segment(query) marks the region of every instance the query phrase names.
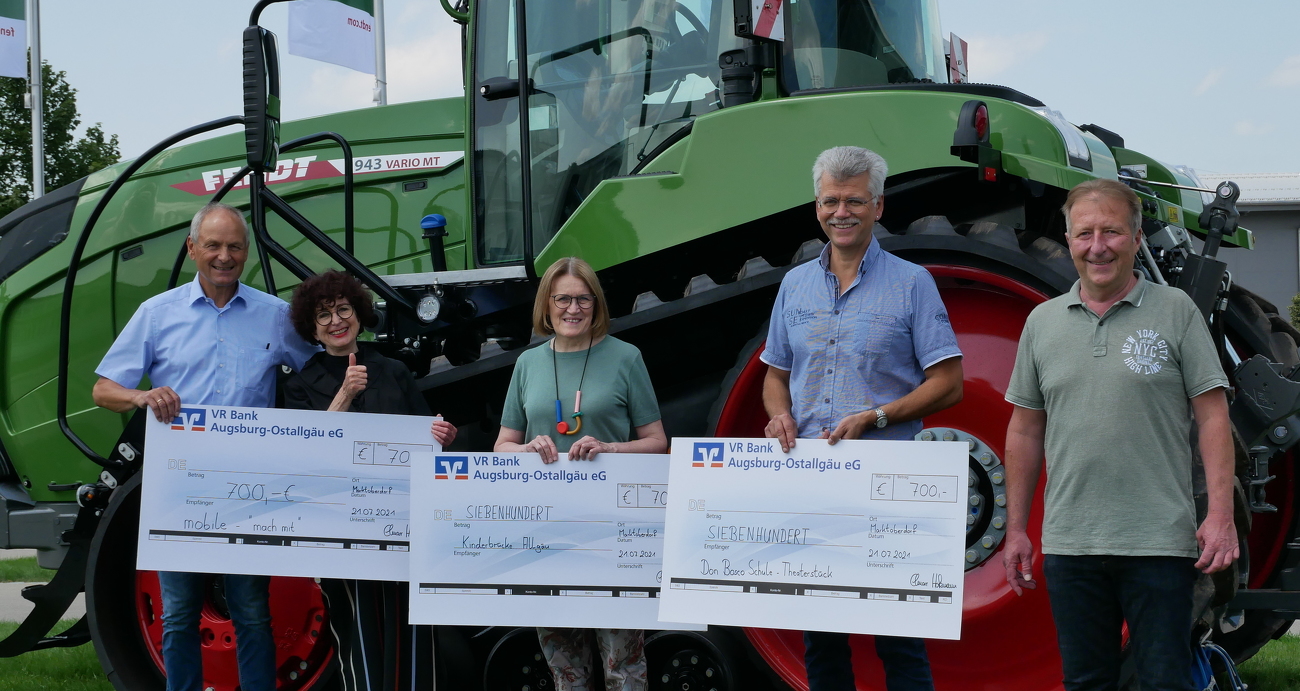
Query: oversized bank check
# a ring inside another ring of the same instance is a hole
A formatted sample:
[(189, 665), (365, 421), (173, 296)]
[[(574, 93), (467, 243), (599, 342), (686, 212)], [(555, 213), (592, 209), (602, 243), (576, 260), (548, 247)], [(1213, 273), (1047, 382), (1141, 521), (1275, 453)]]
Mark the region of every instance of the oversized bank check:
[(592, 461), (570, 461), (565, 458), (546, 466), (537, 454), (483, 453), (479, 454), (438, 454), (428, 463), (420, 462), (413, 467), (412, 491), (420, 499), (414, 503), (410, 582), (410, 620), (414, 623), (437, 624), (617, 628), (664, 628), (658, 617), (668, 466), (667, 455), (601, 454)]
[(137, 562), (140, 569), (406, 581), (410, 533), (410, 468), (416, 457), (441, 450), (430, 433), (431, 417), (194, 405), (185, 407), (171, 424), (148, 419)]
[(787, 454), (771, 439), (672, 439), (661, 619), (740, 626), (959, 639), (961, 622), (968, 468), (967, 445), (958, 442), (842, 441), (832, 447), (824, 440), (799, 440)]

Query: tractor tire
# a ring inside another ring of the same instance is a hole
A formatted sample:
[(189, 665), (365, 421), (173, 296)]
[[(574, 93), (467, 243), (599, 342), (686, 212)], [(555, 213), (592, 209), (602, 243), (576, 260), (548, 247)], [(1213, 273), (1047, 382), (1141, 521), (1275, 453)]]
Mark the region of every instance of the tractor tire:
[[(1067, 290), (1078, 277), (1065, 246), (1045, 237), (1034, 237), (994, 223), (977, 223), (958, 232), (942, 215), (919, 218), (900, 236), (876, 230), (883, 249), (927, 268), (934, 276), (965, 358), (965, 398), (959, 405), (926, 418), (925, 429), (941, 429), (975, 440), (999, 459), (1005, 456), (1005, 432), (1013, 406), (1004, 399), (1025, 318), (1036, 305)], [(1039, 588), (1017, 598), (1007, 585), (998, 554), (1000, 532), (986, 528), (984, 535), (996, 537), (992, 549), (975, 549), (977, 562), (966, 571), (962, 640), (932, 640), (928, 645), (936, 687), (992, 691), (1006, 688), (1010, 678), (1021, 691), (1054, 691), (1061, 688), (1061, 669), (1054, 626), (1045, 589)], [(756, 333), (724, 380), (710, 419), (710, 434), (731, 437), (761, 437), (767, 420), (760, 397), (767, 366), (759, 360), (766, 328)], [(1290, 455), (1273, 463), (1269, 472), (1278, 476), (1268, 499), (1279, 506), (1278, 514), (1257, 514), (1249, 542), (1250, 584), (1256, 588), (1275, 579), (1286, 543), (1297, 533), (1292, 501), (1296, 488)], [(1241, 288), (1234, 288), (1227, 325), (1229, 340), (1244, 360), (1259, 351), (1281, 363), (1300, 364), (1295, 348), (1300, 336), (1265, 302)], [(800, 633), (748, 628), (749, 640), (774, 670), (794, 689), (807, 689)], [(1248, 611), (1245, 623), (1234, 632), (1215, 636), (1238, 660), (1248, 657), (1291, 622), (1264, 613)], [(885, 689), (883, 672), (868, 636), (852, 638), (857, 685), (861, 691)], [(1040, 481), (1031, 518), (1030, 538), (1040, 545), (1043, 485)], [(1014, 655), (1008, 654), (1007, 622), (1015, 622)], [(1042, 554), (1035, 554), (1034, 570), (1041, 574)], [(988, 524), (983, 517), (971, 524), (977, 529)]]
[(550, 670), (542, 653), (536, 628), (511, 628), (496, 640), (487, 656), (482, 679), (484, 691), (512, 691), (523, 688), (536, 689), (546, 691), (555, 687)]
[[(645, 652), (648, 688), (654, 691), (678, 691), (685, 689), (704, 691), (775, 691), (784, 685), (763, 675), (761, 660), (747, 658), (745, 646), (738, 641), (744, 637), (740, 630), (727, 627), (712, 627), (706, 631), (645, 631)], [(484, 668), (483, 691), (516, 691), (521, 688), (546, 691), (557, 687), (542, 653), (535, 627), (507, 629), (492, 645)], [(588, 688), (603, 688), (599, 651), (593, 649), (593, 676), (588, 681)]]
[(752, 665), (746, 664), (745, 654), (729, 633), (738, 630), (721, 627), (712, 627), (705, 631), (660, 631), (647, 634), (646, 645), (648, 688), (654, 691), (679, 691), (683, 689), (697, 689), (701, 691), (748, 691), (768, 688), (769, 684)]
[[(1300, 533), (1300, 518), (1296, 515), (1295, 498), (1299, 488), (1293, 450), (1271, 460), (1268, 473), (1277, 477), (1267, 485), (1268, 501), (1278, 507), (1276, 512), (1252, 514), (1249, 536), (1243, 548), (1249, 567), (1247, 585), (1251, 588), (1275, 588), (1282, 567), (1287, 543)], [(1235, 284), (1230, 291), (1227, 318), (1229, 342), (1243, 360), (1258, 353), (1289, 368), (1300, 365), (1300, 355), (1297, 350), (1300, 334), (1269, 301)], [(1225, 648), (1239, 664), (1250, 658), (1268, 642), (1282, 636), (1295, 620), (1264, 610), (1246, 610), (1242, 625), (1231, 631), (1215, 634), (1215, 641)], [(1239, 472), (1246, 471), (1242, 464), (1239, 458)]]
[[(85, 587), (88, 622), (96, 652), (107, 677), (118, 691), (163, 691), (165, 687), (161, 650), (162, 609), (156, 572), (135, 570), (141, 477), (139, 473), (115, 490), (92, 542)], [(317, 584), (310, 579), (273, 577), (270, 585), (273, 634), (276, 640), (277, 689), (284, 691), (323, 691), (329, 687), (334, 667), (333, 643), (328, 628), (328, 616)], [(236, 691), (238, 683), (233, 626), (228, 618), (218, 579), (209, 591), (200, 623), (206, 687), (219, 691)]]

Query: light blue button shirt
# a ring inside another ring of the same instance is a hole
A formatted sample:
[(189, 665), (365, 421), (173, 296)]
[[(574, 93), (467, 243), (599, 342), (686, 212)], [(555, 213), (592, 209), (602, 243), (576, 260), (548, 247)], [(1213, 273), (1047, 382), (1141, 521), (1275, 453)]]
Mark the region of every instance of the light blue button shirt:
[(141, 304), (95, 370), (97, 374), (128, 388), (136, 388), (147, 373), (154, 387), (170, 386), (184, 403), (256, 407), (272, 407), (275, 399), (275, 366), (287, 365), (298, 371), (319, 348), (305, 342), (291, 327), (288, 314), (289, 306), (283, 300), (239, 283), (235, 296), (221, 309), (204, 294), (197, 275), (194, 281), (153, 297)]
[[(961, 354), (944, 305), (931, 275), (923, 268), (885, 252), (873, 238), (860, 265), (857, 278), (841, 296), (838, 279), (829, 268), (830, 245), (824, 248), (819, 259), (797, 267), (786, 274), (774, 303), (766, 346), (760, 358), (771, 366), (791, 372), (790, 383), (794, 417), (800, 438), (815, 438), (834, 429), (843, 418), (892, 402), (914, 391), (925, 379), (924, 369)], [(911, 439), (923, 428), (921, 419), (863, 431), (863, 439)]]

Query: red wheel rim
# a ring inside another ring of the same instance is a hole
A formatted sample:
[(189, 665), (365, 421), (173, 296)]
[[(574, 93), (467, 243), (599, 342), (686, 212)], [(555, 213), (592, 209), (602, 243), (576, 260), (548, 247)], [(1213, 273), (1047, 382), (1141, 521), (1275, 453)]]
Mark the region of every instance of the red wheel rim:
[[(276, 645), (277, 689), (288, 691), (310, 688), (324, 673), (333, 655), (333, 648), (328, 630), (328, 616), (319, 586), (310, 578), (272, 577), (270, 587), (272, 630)], [(229, 618), (220, 613), (209, 599), (205, 600), (200, 622), (205, 687), (220, 691), (235, 691), (238, 681), (234, 627)], [(136, 604), (137, 620), (150, 655), (160, 671), (164, 669), (162, 655), (162, 602), (157, 571), (136, 571)]]
[[(930, 640), (927, 645), (936, 687), (996, 691), (1013, 687), (1019, 691), (1051, 691), (1061, 688), (1061, 666), (1046, 589), (1037, 589), (1017, 598), (1007, 584), (997, 555), (966, 573), (962, 637), (960, 641)], [(1020, 282), (986, 270), (962, 266), (928, 265), (945, 303), (964, 358), (965, 394), (961, 404), (925, 419), (926, 425), (958, 429), (976, 436), (1004, 457), (1005, 431), (1013, 408), (1003, 398), (1013, 367), (1019, 336), (1028, 313), (1049, 296)], [(719, 436), (761, 436), (767, 420), (761, 401), (762, 382), (767, 366), (759, 360), (760, 346), (738, 376), (720, 412), (715, 434)], [(746, 629), (749, 640), (786, 682), (800, 691), (808, 688), (803, 663), (803, 646), (801, 632), (764, 629)], [(884, 691), (884, 676), (870, 636), (854, 636), (851, 643), (858, 689)], [(1030, 522), (1030, 538), (1040, 545), (1043, 485), (1040, 481)], [(1035, 553), (1035, 571), (1041, 583), (1041, 553)]]

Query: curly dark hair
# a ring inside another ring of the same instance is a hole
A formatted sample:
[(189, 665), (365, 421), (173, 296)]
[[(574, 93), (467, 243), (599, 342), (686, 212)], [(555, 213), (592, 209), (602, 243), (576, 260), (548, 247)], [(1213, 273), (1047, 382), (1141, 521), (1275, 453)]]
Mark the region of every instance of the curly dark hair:
[(328, 270), (304, 280), (294, 291), (290, 307), (290, 320), (296, 332), (310, 343), (319, 343), (315, 336), (317, 325), (315, 318), (321, 307), (332, 307), (337, 299), (344, 298), (351, 304), (361, 326), (369, 328), (376, 326), (377, 321), (370, 293), (358, 279), (342, 271)]

